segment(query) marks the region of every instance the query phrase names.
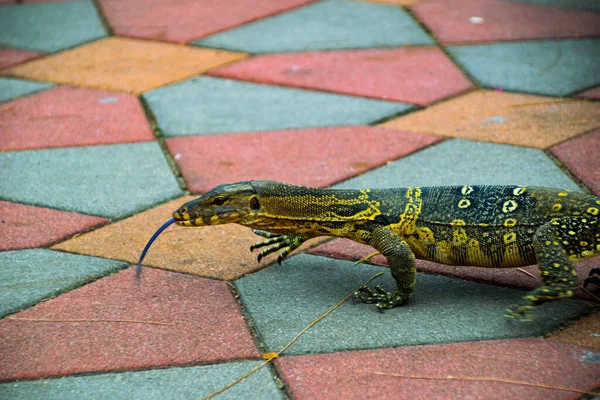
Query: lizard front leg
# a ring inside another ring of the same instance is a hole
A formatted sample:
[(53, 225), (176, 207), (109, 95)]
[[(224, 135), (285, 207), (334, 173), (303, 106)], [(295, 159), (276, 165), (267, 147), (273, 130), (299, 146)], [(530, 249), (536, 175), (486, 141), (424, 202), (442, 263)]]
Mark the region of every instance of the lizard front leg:
[(266, 246), (270, 246), (260, 252), (257, 257), (258, 263), (264, 256), (282, 249), (284, 250), (279, 254), (277, 262), (281, 265), (282, 260), (291, 252), (300, 246), (306, 239), (301, 236), (296, 236), (280, 235), (255, 229), (252, 229), (253, 233), (268, 239), (266, 240), (255, 243), (250, 247), (250, 251)]
[(367, 242), (385, 256), (388, 262), (391, 273), (396, 282), (396, 289), (392, 292), (386, 292), (381, 286), (375, 286), (377, 293), (374, 293), (369, 287), (363, 287), (356, 293), (356, 297), (361, 300), (368, 303), (377, 303), (377, 307), (384, 309), (392, 308), (403, 304), (407, 301), (413, 292), (416, 281), (416, 273), (415, 258), (414, 254), (408, 245), (401, 237), (390, 230), (378, 225), (372, 232), (371, 239)]

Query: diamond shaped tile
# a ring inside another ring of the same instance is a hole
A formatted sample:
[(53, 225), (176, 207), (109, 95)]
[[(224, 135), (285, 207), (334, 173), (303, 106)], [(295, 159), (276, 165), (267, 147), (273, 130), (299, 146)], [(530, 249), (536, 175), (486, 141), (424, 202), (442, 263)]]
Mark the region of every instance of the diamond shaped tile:
[(549, 337), (549, 340), (573, 344), (582, 347), (593, 348), (600, 350), (600, 312), (595, 312), (589, 316), (581, 320), (580, 320)]
[(489, 45), (467, 46), (454, 46), (446, 48), (460, 64), (477, 80), (486, 87), (559, 96), (568, 95), (600, 82), (600, 77), (597, 72), (597, 66), (600, 62), (600, 40), (588, 39), (584, 40), (573, 40), (505, 43)]
[(383, 127), (486, 141), (545, 148), (600, 126), (600, 104), (591, 102), (490, 91), (477, 91), (384, 123)]
[(0, 46), (0, 70), (23, 62), (32, 59), (40, 57), (44, 54), (42, 53), (33, 51), (3, 47)]
[(59, 87), (7, 103), (0, 110), (0, 128), (3, 132), (3, 139), (0, 145), (0, 151), (117, 143), (154, 140), (153, 135), (138, 99), (134, 96), (116, 92), (99, 91), (88, 89)]
[(4, 73), (39, 80), (112, 90), (131, 92), (136, 94), (176, 81), (200, 74), (211, 68), (243, 58), (244, 54), (218, 50), (195, 48), (179, 45), (115, 37), (111, 37), (48, 57), (5, 70)]
[[(153, 269), (145, 270), (141, 282), (135, 279), (132, 268), (92, 283), (13, 316), (15, 318), (30, 318), (68, 320), (60, 322), (42, 322), (5, 319), (0, 322), (0, 354), (4, 361), (0, 366), (0, 380), (30, 379), (86, 372), (118, 371), (151, 367), (259, 357), (258, 353), (235, 300), (226, 283)], [(159, 322), (164, 324), (112, 322), (106, 320)], [(69, 320), (95, 320), (99, 322), (69, 322)]]
[[(591, 392), (597, 388), (600, 366), (594, 361), (600, 354), (596, 351), (561, 343), (554, 343), (538, 339), (520, 339), (515, 340), (485, 341), (444, 345), (423, 346), (290, 357), (284, 357), (276, 361), (292, 397), (302, 399), (376, 398), (381, 399), (412, 399), (421, 400), (454, 398), (473, 399), (523, 399), (536, 400), (580, 398), (581, 394), (555, 389), (559, 387)], [(516, 381), (548, 386), (545, 388), (507, 382)], [(357, 371), (378, 372), (397, 375), (379, 375)], [(430, 329), (445, 329), (439, 325)], [(460, 378), (451, 381), (450, 376)], [(498, 380), (493, 382), (487, 378)]]
[(181, 191), (157, 143), (144, 143), (14, 152), (0, 152), (0, 169), (5, 177), (0, 182), (0, 198), (20, 202), (112, 218), (119, 218), (179, 195)]
[(19, 5), (4, 7), (0, 13), (0, 26), (4, 27), (0, 31), (0, 43), (25, 49), (47, 52), (55, 52), (106, 36), (106, 32), (96, 9), (92, 1), (73, 1), (73, 2)]
[[(27, 81), (18, 79), (0, 77), (0, 102), (8, 100), (16, 97), (21, 96), (39, 91), (50, 88), (55, 85), (47, 83)], [(6, 109), (3, 105), (2, 110)]]
[[(124, 372), (108, 374), (98, 374), (41, 380), (12, 382), (0, 385), (0, 391), (12, 400), (54, 399), (67, 400), (94, 400), (99, 398), (120, 399), (124, 400), (132, 398), (150, 400), (181, 399), (197, 399), (209, 395), (234, 381), (261, 363), (257, 361), (243, 361), (181, 368), (173, 367), (142, 371)], [(282, 392), (278, 389), (272, 376), (264, 367), (217, 397), (220, 399), (241, 399), (255, 396), (265, 400), (282, 399)]]
[(595, 0), (509, 0), (512, 1), (521, 3), (532, 4), (558, 6), (570, 8), (589, 10), (593, 10), (600, 11), (600, 4)]
[(555, 146), (551, 150), (558, 159), (589, 188), (596, 194), (600, 196), (600, 163), (598, 157), (600, 153), (600, 128), (591, 132)]
[(470, 88), (471, 84), (438, 47), (410, 47), (398, 49), (335, 51), (311, 53), (264, 55), (213, 70), (210, 75), (257, 82), (324, 90), (339, 93), (399, 101), (422, 105), (453, 95)]
[(553, 39), (571, 37), (600, 36), (600, 13), (587, 12), (582, 10), (572, 10), (559, 7), (553, 7), (523, 4), (513, 1), (487, 0), (429, 0), (418, 3), (411, 9), (421, 20), (444, 43), (492, 42), (506, 40), (541, 39)]
[(165, 136), (170, 136), (238, 132), (360, 124), (370, 123), (378, 119), (409, 109), (411, 106), (407, 104), (304, 90), (263, 85), (211, 77), (197, 77), (146, 93), (144, 97), (156, 117), (158, 123)]
[(431, 186), (472, 184), (476, 185), (517, 184), (552, 187), (582, 191), (542, 150), (458, 139), (452, 139), (440, 143), (334, 186), (338, 188), (378, 188), (408, 186)]
[[(262, 238), (253, 234), (250, 229), (234, 224), (217, 226), (198, 228), (191, 228), (172, 226), (161, 235), (151, 247), (144, 262), (145, 265), (219, 279), (233, 279), (256, 270), (273, 261), (275, 256), (267, 257), (260, 265), (256, 260), (256, 254), (250, 253), (249, 246)], [(148, 211), (58, 244), (52, 249), (124, 260), (133, 263), (137, 263), (145, 244), (155, 231), (171, 217), (172, 212), (185, 202), (190, 200), (194, 197), (186, 197), (172, 201)]]
[(600, 85), (599, 87), (593, 88), (588, 90), (584, 92), (579, 94), (578, 97), (581, 97), (591, 99), (596, 99), (596, 100), (600, 99)]
[[(325, 187), (383, 164), (441, 140), (439, 137), (365, 126), (276, 131), (257, 133), (169, 138), (167, 144), (181, 170), (190, 190), (194, 192), (205, 192), (221, 183), (255, 179), (270, 179), (316, 187)], [(281, 157), (290, 150), (294, 149), (294, 157)], [(202, 156), (207, 148), (212, 148), (210, 157)]]
[[(40, 249), (0, 252), (0, 317), (31, 306), (40, 301), (59, 294), (123, 268), (126, 264), (122, 262)], [(4, 360), (3, 365), (7, 363), (6, 353), (0, 350), (0, 354)]]
[[(422, 344), (509, 338), (539, 335), (556, 330), (563, 322), (584, 314), (591, 308), (582, 300), (569, 300), (542, 305), (535, 310), (536, 319), (534, 324), (507, 324), (504, 314), (506, 308), (518, 302), (527, 292), (427, 274), (418, 274), (415, 291), (408, 304), (385, 311), (384, 319), (374, 304), (346, 303), (329, 316), (324, 323), (316, 325), (285, 352), (289, 355)], [(372, 284), (378, 284), (391, 291), (395, 286), (387, 270), (377, 267), (305, 254), (301, 254), (236, 281), (235, 286), (268, 351), (276, 351), (285, 345), (295, 334), (378, 272), (387, 272)]]
[(276, 2), (265, 0), (261, 0), (249, 2), (245, 0), (230, 0), (226, 2), (210, 0), (206, 1), (188, 1), (180, 3), (174, 3), (170, 0), (155, 0), (151, 2), (144, 0), (100, 0), (99, 3), (108, 23), (117, 35), (183, 43), (245, 23), (309, 3), (315, 0), (280, 0)]
[(81, 231), (85, 231), (97, 225), (108, 222), (107, 219), (43, 208), (8, 202), (0, 201), (0, 238), (0, 251), (27, 248), (40, 247), (67, 237)]
[(414, 20), (401, 8), (390, 5), (377, 4), (348, 0), (327, 0), (296, 9), (270, 18), (247, 24), (241, 27), (207, 37), (194, 43), (204, 46), (245, 51), (253, 53), (299, 51), (352, 48), (387, 47), (414, 44), (432, 44), (433, 42)]

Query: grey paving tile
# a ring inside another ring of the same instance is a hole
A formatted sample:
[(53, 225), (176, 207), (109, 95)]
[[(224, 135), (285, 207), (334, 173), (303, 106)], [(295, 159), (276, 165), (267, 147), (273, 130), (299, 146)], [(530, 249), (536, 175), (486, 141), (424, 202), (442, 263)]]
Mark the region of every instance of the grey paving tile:
[(92, 1), (75, 1), (71, 2), (65, 2), (34, 4), (21, 4), (2, 8), (0, 15), (0, 43), (14, 47), (47, 52), (53, 52), (95, 39), (103, 37), (107, 35)]
[(467, 46), (452, 46), (448, 47), (449, 52), (483, 85), (487, 87), (526, 92), (561, 96), (576, 92), (600, 82), (600, 75), (597, 68), (600, 63), (600, 40), (596, 39), (578, 40), (544, 41), (504, 43), (487, 45)]
[(153, 142), (140, 143), (16, 152), (0, 153), (0, 169), (3, 173), (3, 178), (0, 182), (0, 198), (13, 201), (55, 208), (111, 218), (119, 218), (148, 208), (160, 202), (180, 195), (181, 191), (157, 143)]
[(339, 184), (335, 188), (377, 188), (409, 186), (467, 185), (515, 184), (552, 187), (581, 191), (576, 184), (559, 169), (546, 155), (542, 150), (459, 139), (451, 139), (391, 163), (385, 166)]
[(506, 1), (510, 1), (518, 3), (535, 4), (542, 5), (555, 6), (559, 6), (569, 8), (573, 8), (587, 10), (595, 10), (600, 11), (600, 3), (596, 0), (504, 0)]
[[(346, 303), (302, 336), (285, 354), (298, 354), (421, 344), (446, 343), (520, 337), (537, 336), (558, 328), (562, 322), (576, 317), (588, 311), (587, 304), (576, 299), (540, 306), (535, 311), (535, 321), (528, 323), (506, 320), (503, 315), (506, 308), (518, 302), (527, 292), (433, 275), (418, 274), (416, 289), (411, 301), (405, 306), (379, 312), (374, 305)], [(235, 285), (247, 310), (253, 319), (259, 334), (269, 351), (276, 351), (282, 347), (307, 325), (376, 273), (385, 270), (385, 275), (374, 282), (389, 290), (395, 287), (387, 269), (368, 265), (355, 265), (351, 262), (301, 254), (286, 261), (236, 281)]]
[(312, 4), (298, 9), (207, 37), (194, 43), (204, 46), (240, 50), (253, 53), (302, 51), (314, 50), (398, 46), (412, 44), (433, 44), (433, 42), (414, 20), (402, 9), (395, 6), (347, 0), (330, 0)]
[[(0, 385), (0, 398), (36, 400), (98, 399), (102, 398), (111, 399), (199, 399), (220, 389), (251, 369), (259, 362), (238, 362), (233, 363), (182, 368), (173, 368), (132, 372), (93, 375), (44, 380), (7, 383)], [(216, 397), (218, 399), (281, 399), (282, 396), (267, 368), (263, 368), (226, 392)]]
[(365, 124), (412, 107), (408, 104), (355, 97), (299, 89), (285, 88), (211, 77), (198, 77), (148, 92), (144, 96), (155, 115), (159, 125), (166, 136), (258, 131), (266, 130), (360, 124)]
[(25, 95), (31, 93), (50, 88), (55, 85), (50, 83), (36, 82), (4, 77), (0, 77), (0, 102), (12, 99), (12, 98)]
[(31, 306), (43, 299), (56, 295), (120, 269), (129, 266), (125, 262), (40, 249), (24, 250), (0, 252), (0, 317)]

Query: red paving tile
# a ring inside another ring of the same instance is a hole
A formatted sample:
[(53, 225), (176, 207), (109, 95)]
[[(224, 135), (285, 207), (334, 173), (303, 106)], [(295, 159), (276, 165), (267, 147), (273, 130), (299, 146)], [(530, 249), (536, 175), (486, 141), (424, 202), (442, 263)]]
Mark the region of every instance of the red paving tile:
[(145, 269), (140, 284), (135, 281), (133, 267), (43, 303), (13, 316), (21, 318), (138, 320), (171, 323), (173, 326), (118, 322), (45, 322), (5, 320), (0, 322), (0, 380), (31, 379), (77, 373), (132, 369), (241, 358), (250, 358), (259, 356), (227, 283), (153, 269)]
[(424, 105), (469, 89), (472, 85), (460, 71), (437, 47), (409, 47), (397, 49), (376, 49), (288, 54), (263, 55), (210, 71), (210, 75), (264, 83), (273, 83), (288, 86), (316, 89), (346, 94), (398, 101)]
[(341, 127), (275, 131), (251, 133), (182, 137), (167, 139), (167, 145), (176, 160), (191, 191), (198, 193), (206, 192), (218, 184), (253, 179), (269, 179), (316, 187), (325, 187), (378, 166), (436, 142), (442, 139), (435, 136), (390, 130), (366, 126)]
[[(0, 47), (0, 69), (6, 68), (43, 55), (43, 53), (27, 50), (17, 49), (4, 47)], [(0, 5), (2, 4), (0, 1)]]
[[(595, 389), (600, 375), (600, 365), (587, 360), (590, 350), (566, 344), (536, 339), (518, 339), (424, 346), (289, 357), (280, 358), (276, 363), (293, 399), (363, 399), (367, 398), (388, 399), (533, 399), (578, 399), (582, 394), (546, 388), (540, 388), (503, 382), (446, 380), (447, 376), (475, 378), (479, 377), (511, 380), (588, 391)], [(356, 371), (375, 371), (405, 375), (435, 377), (440, 380), (405, 378), (361, 373)]]
[(146, 0), (99, 0), (104, 16), (116, 35), (183, 43), (263, 17), (288, 10), (315, 1), (313, 0), (280, 0), (275, 2), (267, 0), (256, 0), (250, 2), (246, 0), (236, 0), (222, 1), (218, 0), (188, 1), (175, 3), (171, 0), (154, 0), (150, 2)]
[(0, 238), (0, 251), (40, 247), (67, 237), (79, 232), (88, 230), (93, 226), (108, 222), (105, 218), (90, 216), (8, 202), (0, 200)]
[(551, 149), (552, 153), (557, 156), (560, 161), (589, 188), (597, 195), (600, 196), (600, 161), (599, 157), (600, 151), (600, 128), (589, 133), (570, 140), (556, 146)]
[(577, 97), (579, 97), (591, 99), (600, 99), (600, 85), (599, 87), (593, 88), (588, 90), (584, 92), (579, 94)]
[(431, 0), (418, 3), (412, 9), (419, 19), (444, 43), (481, 42), (508, 40), (535, 39), (553, 39), (571, 37), (600, 36), (600, 13), (581, 11), (560, 7), (554, 7), (495, 0)]
[(56, 147), (76, 146), (149, 141), (155, 139), (139, 102), (135, 96), (122, 93), (79, 88), (59, 87), (3, 104), (0, 108), (0, 128), (3, 138), (0, 144), (0, 150), (4, 151)]
[[(533, 275), (535, 279), (514, 268), (484, 268), (468, 266), (450, 266), (417, 259), (417, 269), (421, 272), (437, 274), (502, 286), (531, 290), (541, 284), (537, 265), (521, 268)], [(354, 242), (348, 239), (336, 239), (307, 251), (312, 254), (355, 261), (359, 260), (375, 252), (372, 247)], [(600, 256), (574, 264), (581, 284), (588, 275), (591, 269), (600, 265)], [(370, 263), (387, 266), (384, 256), (378, 255), (370, 259)], [(582, 298), (591, 299), (589, 295), (580, 289), (576, 289), (575, 295)]]

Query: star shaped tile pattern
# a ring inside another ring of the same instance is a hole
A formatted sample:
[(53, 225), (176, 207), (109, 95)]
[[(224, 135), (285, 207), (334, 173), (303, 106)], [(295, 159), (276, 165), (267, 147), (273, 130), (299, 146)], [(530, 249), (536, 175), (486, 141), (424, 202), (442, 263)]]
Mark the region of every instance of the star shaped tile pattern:
[(176, 81), (200, 74), (211, 68), (244, 58), (246, 54), (217, 50), (195, 48), (181, 45), (115, 37), (111, 37), (21, 65), (4, 71), (7, 74), (37, 80), (128, 92), (136, 94)]
[[(40, 91), (55, 86), (52, 84), (48, 83), (28, 81), (24, 80), (4, 77), (0, 77), (0, 102), (6, 101), (16, 97), (22, 96)], [(7, 109), (2, 106), (3, 111)]]
[(145, 141), (152, 141), (154, 137), (138, 99), (130, 94), (81, 88), (58, 87), (9, 102), (0, 107), (0, 128), (3, 132), (3, 139), (0, 145), (0, 151), (21, 150), (27, 149), (76, 146)]
[(421, 27), (402, 9), (396, 6), (362, 2), (351, 0), (327, 0), (308, 5), (276, 16), (255, 22), (205, 38), (193, 43), (204, 46), (229, 49), (256, 53), (355, 48), (432, 44), (433, 42)]
[(522, 4), (512, 1), (490, 0), (428, 0), (419, 3), (412, 7), (412, 11), (422, 20), (443, 43), (463, 43), (494, 42), (506, 40), (545, 39), (552, 39), (574, 37), (600, 36), (600, 13), (556, 7)]
[(313, 2), (315, 0), (255, 0), (250, 2), (246, 0), (203, 0), (187, 1), (180, 4), (175, 3), (171, 0), (154, 0), (150, 2), (143, 0), (100, 0), (99, 3), (108, 23), (117, 35), (164, 41), (184, 43), (261, 18)]
[(210, 71), (210, 75), (257, 82), (322, 90), (339, 93), (412, 103), (422, 106), (469, 89), (472, 85), (456, 66), (448, 59), (440, 49), (433, 47), (407, 47), (396, 49), (337, 51), (289, 54), (263, 55)]
[(542, 148), (546, 148), (587, 131), (600, 126), (600, 104), (592, 102), (527, 95), (493, 91), (477, 91), (392, 120), (381, 125), (382, 127), (448, 136)]
[(35, 58), (41, 57), (44, 53), (39, 52), (20, 49), (16, 49), (7, 47), (0, 47), (0, 70)]

